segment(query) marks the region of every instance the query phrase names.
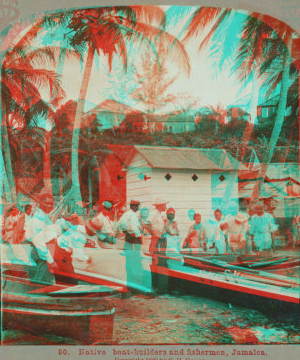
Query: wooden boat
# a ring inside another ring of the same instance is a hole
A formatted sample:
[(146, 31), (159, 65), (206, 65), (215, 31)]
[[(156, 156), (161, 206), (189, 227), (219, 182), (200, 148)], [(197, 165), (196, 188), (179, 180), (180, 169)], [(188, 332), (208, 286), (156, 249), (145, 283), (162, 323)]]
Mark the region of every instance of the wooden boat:
[(19, 271), (3, 270), (2, 275), (2, 311), (3, 327), (12, 329), (23, 330), (30, 332), (42, 334), (53, 334), (77, 340), (81, 344), (108, 344), (112, 342), (113, 338), (113, 323), (115, 308), (115, 302), (116, 298), (122, 289), (117, 287), (111, 287), (95, 285), (84, 285), (70, 286), (36, 283), (31, 282), (26, 276), (26, 272)]
[[(162, 256), (167, 259), (167, 267), (151, 265), (151, 270), (157, 273), (169, 276), (169, 288), (180, 293), (187, 293), (199, 294), (203, 296), (213, 297), (219, 300), (224, 300), (231, 304), (235, 303), (242, 306), (251, 307), (281, 309), (293, 311), (299, 311), (299, 267), (296, 262), (292, 262), (296, 259), (287, 260), (287, 269), (284, 265), (285, 261), (276, 263), (277, 259), (270, 263), (265, 259), (259, 259), (252, 256), (243, 259), (237, 259), (232, 256), (217, 256), (210, 254), (198, 254), (195, 256), (192, 254), (178, 254), (169, 252), (164, 255), (153, 255), (158, 257)], [(273, 270), (281, 263), (281, 269)], [(261, 264), (265, 261), (265, 265)]]
[(194, 253), (182, 252), (183, 259), (185, 264), (193, 267), (200, 268), (211, 266), (211, 270), (217, 270), (219, 261), (224, 261), (231, 265), (234, 265), (252, 269), (270, 270), (274, 269), (288, 269), (292, 268), (299, 267), (300, 263), (299, 257), (295, 255), (286, 254), (282, 252), (278, 255), (273, 255), (263, 256), (255, 254), (256, 255), (245, 255), (223, 254), (217, 255), (198, 253)]

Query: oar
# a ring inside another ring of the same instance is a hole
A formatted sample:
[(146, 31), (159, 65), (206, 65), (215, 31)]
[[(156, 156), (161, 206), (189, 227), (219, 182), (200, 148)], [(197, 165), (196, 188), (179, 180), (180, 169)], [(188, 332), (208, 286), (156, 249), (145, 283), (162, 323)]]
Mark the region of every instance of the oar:
[(215, 261), (218, 265), (222, 266), (224, 269), (228, 269), (237, 270), (237, 271), (252, 275), (256, 275), (256, 276), (265, 278), (266, 279), (273, 279), (279, 282), (288, 284), (287, 283), (298, 286), (299, 288), (299, 283), (288, 277), (275, 274), (272, 274), (268, 272), (258, 270), (250, 269), (245, 268), (229, 264), (225, 262), (221, 261)]
[[(212, 259), (213, 260), (203, 259), (197, 259), (204, 264), (206, 264), (212, 266), (218, 266), (221, 268), (219, 269), (216, 268), (216, 271), (220, 270), (220, 271), (228, 269), (232, 269), (241, 272), (249, 274), (251, 274), (269, 279), (274, 279), (283, 283), (287, 283), (299, 286), (297, 282), (292, 279), (288, 277), (270, 273), (254, 269), (250, 269), (230, 264), (230, 263), (223, 261)], [(185, 257), (190, 260), (194, 260), (194, 258), (192, 257)], [(199, 268), (201, 268), (201, 266), (199, 263)]]

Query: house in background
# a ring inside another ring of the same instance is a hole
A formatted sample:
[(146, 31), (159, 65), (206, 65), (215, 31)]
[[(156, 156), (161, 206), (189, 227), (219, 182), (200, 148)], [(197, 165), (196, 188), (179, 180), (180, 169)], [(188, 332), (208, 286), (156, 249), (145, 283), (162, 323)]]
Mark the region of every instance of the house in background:
[(104, 101), (100, 104), (92, 108), (92, 109), (85, 113), (83, 122), (89, 127), (89, 121), (93, 121), (97, 120), (102, 130), (110, 129), (112, 128), (119, 127), (122, 123), (127, 115), (138, 115), (143, 113), (117, 101), (108, 99)]
[[(278, 224), (283, 228), (289, 228), (295, 215), (300, 213), (300, 188), (299, 163), (272, 163), (268, 165), (265, 180), (263, 184), (259, 199), (265, 203), (269, 212), (273, 214)], [(256, 170), (244, 169), (239, 171), (239, 197), (241, 201), (241, 205), (248, 208), (255, 186), (258, 182), (257, 178), (259, 177), (260, 166), (255, 169)]]
[(239, 99), (229, 106), (227, 108), (227, 114), (228, 122), (236, 120), (250, 121), (250, 116), (249, 112), (251, 99), (251, 94), (249, 94)]
[[(220, 183), (227, 184), (232, 174), (238, 175), (241, 164), (223, 150), (198, 149), (190, 148), (176, 148), (152, 146), (134, 146), (108, 145), (109, 149), (114, 153), (119, 160), (119, 168), (122, 173), (113, 175), (115, 179), (119, 175), (125, 176), (126, 188), (122, 193), (124, 197), (123, 202), (128, 204), (132, 198), (140, 199), (142, 208), (153, 209), (153, 203), (156, 197), (164, 197), (168, 202), (167, 207), (173, 207), (176, 212), (176, 220), (184, 236), (191, 222), (188, 213), (190, 209), (200, 213), (204, 220), (211, 216), (216, 204), (215, 199), (222, 199), (226, 188), (222, 189), (216, 189)], [(236, 181), (231, 187), (233, 198), (238, 198), (238, 185)], [(106, 169), (110, 166), (105, 164)]]
[(279, 100), (279, 95), (276, 95), (270, 99), (263, 102), (259, 104), (257, 110), (257, 114), (259, 122), (260, 122), (276, 114)]

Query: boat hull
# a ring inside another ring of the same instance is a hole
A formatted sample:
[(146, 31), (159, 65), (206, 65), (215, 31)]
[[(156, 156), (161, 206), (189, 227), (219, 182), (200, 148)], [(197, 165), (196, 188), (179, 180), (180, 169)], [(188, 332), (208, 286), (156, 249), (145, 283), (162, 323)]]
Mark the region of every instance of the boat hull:
[[(82, 286), (69, 287), (61, 285), (50, 285), (46, 286), (32, 283), (27, 279), (16, 278), (12, 276), (4, 276), (2, 298), (2, 312), (3, 328), (8, 329), (23, 330), (27, 332), (41, 334), (39, 335), (52, 334), (76, 340), (80, 344), (109, 344), (113, 342), (113, 330), (115, 307), (115, 300), (119, 293), (118, 291), (111, 291), (106, 287), (99, 287), (98, 293), (93, 293), (96, 288), (87, 286), (87, 292), (82, 292)], [(76, 292), (76, 288), (81, 290), (81, 295)]]
[(3, 328), (21, 330), (42, 335), (48, 334), (52, 334), (76, 340), (81, 344), (109, 344), (113, 342), (114, 308), (109, 310), (96, 313), (94, 312), (90, 314), (79, 312), (75, 312), (72, 314), (67, 314), (61, 311), (48, 311), (37, 313), (36, 314), (35, 309), (25, 309), (18, 307), (9, 306), (4, 303), (3, 308)]

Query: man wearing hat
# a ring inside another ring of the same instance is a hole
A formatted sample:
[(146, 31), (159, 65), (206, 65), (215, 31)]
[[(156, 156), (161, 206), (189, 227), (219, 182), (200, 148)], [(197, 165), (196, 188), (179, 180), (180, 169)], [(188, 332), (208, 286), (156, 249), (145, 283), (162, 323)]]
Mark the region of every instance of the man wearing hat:
[(155, 293), (165, 293), (168, 289), (168, 275), (158, 274), (155, 268), (158, 266), (161, 267), (167, 268), (167, 261), (165, 257), (166, 253), (167, 241), (166, 237), (164, 235), (164, 220), (161, 213), (166, 211), (166, 205), (168, 202), (164, 199), (158, 196), (155, 200), (153, 205), (155, 209), (150, 214), (148, 223), (146, 226), (151, 235), (151, 239), (149, 248), (149, 252), (153, 254), (151, 270), (152, 283), (152, 287)]
[(126, 258), (125, 269), (126, 269), (127, 285), (134, 292), (133, 288), (137, 285), (143, 286), (143, 281), (144, 273), (142, 265), (141, 253), (142, 235), (142, 228), (140, 219), (137, 214), (140, 206), (140, 202), (136, 199), (131, 199), (130, 204), (130, 209), (125, 212), (122, 216), (117, 225), (118, 229), (122, 231), (125, 235), (125, 242), (123, 247), (123, 251)]
[(89, 220), (86, 224), (86, 228), (88, 235), (97, 235), (98, 239), (102, 242), (114, 243), (115, 233), (113, 223), (110, 216), (113, 208), (113, 201), (106, 199), (103, 203), (103, 208), (96, 216)]
[(137, 212), (139, 209), (140, 205), (140, 201), (136, 200), (137, 199), (132, 199), (130, 203), (130, 209), (124, 213), (118, 223), (118, 227), (125, 235), (125, 242), (133, 244), (140, 244), (142, 243), (141, 239), (142, 235), (142, 228), (140, 220), (138, 216), (137, 217)]
[(271, 215), (267, 213), (265, 213), (264, 209), (264, 205), (260, 204), (256, 204), (253, 209), (255, 212), (250, 221), (250, 227), (249, 231), (252, 238), (253, 248), (254, 251), (261, 252), (265, 250), (268, 251), (272, 248), (272, 233), (278, 229)]
[(222, 223), (220, 223), (220, 227), (223, 231), (227, 233), (228, 248), (228, 252), (239, 253), (244, 253), (246, 244), (246, 235), (248, 228), (248, 218), (245, 213), (239, 212), (239, 208), (237, 204), (232, 201), (227, 208), (228, 214)]

